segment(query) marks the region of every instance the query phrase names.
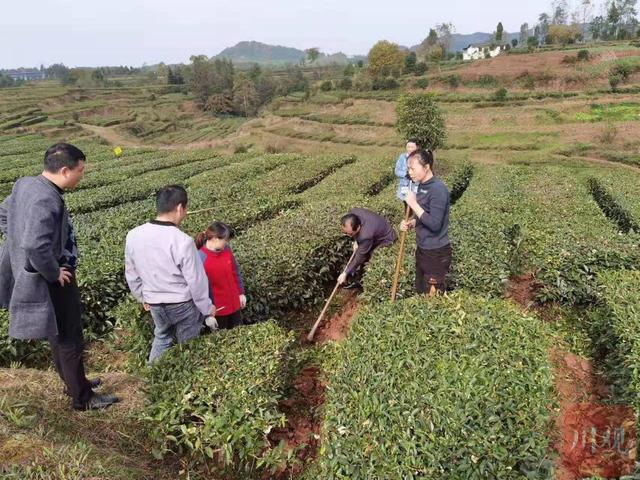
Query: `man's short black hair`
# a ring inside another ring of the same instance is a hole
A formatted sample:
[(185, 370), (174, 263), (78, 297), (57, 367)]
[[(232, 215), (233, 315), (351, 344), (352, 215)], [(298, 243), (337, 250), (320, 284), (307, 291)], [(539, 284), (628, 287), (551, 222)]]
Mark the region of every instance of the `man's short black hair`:
[(46, 152), (44, 158), (44, 167), (47, 172), (53, 173), (57, 173), (64, 167), (74, 170), (81, 161), (85, 161), (87, 156), (78, 148), (73, 145), (65, 143), (57, 143), (49, 148)]
[(349, 213), (344, 215), (341, 219), (341, 225), (346, 227), (348, 223), (352, 231), (354, 231), (358, 229), (361, 225), (361, 220), (357, 215), (352, 213)]
[(156, 194), (156, 209), (159, 214), (172, 212), (179, 205), (183, 205), (186, 209), (188, 201), (188, 196), (186, 190), (181, 185), (169, 185), (159, 190)]
[(418, 149), (421, 148), (421, 144), (419, 139), (415, 138), (409, 138), (406, 143), (414, 143)]
[(408, 158), (416, 158), (420, 163), (423, 167), (429, 166), (433, 171), (433, 166), (434, 162), (433, 151), (429, 150), (418, 149), (410, 154)]

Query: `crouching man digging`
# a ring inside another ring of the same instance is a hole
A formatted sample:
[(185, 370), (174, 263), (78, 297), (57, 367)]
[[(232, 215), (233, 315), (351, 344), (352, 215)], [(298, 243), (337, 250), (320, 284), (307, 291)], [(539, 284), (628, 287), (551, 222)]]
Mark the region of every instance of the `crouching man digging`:
[(355, 254), (350, 262), (338, 278), (338, 284), (343, 285), (348, 279), (352, 282), (342, 288), (351, 289), (362, 287), (360, 280), (364, 266), (370, 259), (376, 248), (392, 245), (397, 239), (396, 233), (388, 220), (372, 211), (364, 208), (354, 208), (341, 218), (342, 232), (354, 240), (354, 246)]

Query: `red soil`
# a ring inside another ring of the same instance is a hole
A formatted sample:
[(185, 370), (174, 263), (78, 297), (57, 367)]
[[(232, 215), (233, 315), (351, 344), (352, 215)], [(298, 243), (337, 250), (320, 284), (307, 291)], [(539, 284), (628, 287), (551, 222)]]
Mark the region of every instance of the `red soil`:
[(520, 305), (526, 310), (529, 310), (535, 302), (535, 292), (538, 287), (537, 281), (532, 273), (527, 273), (512, 277), (509, 281), (506, 288), (505, 297), (511, 299)]
[(302, 472), (306, 463), (316, 458), (319, 445), (321, 422), (321, 417), (316, 410), (324, 403), (325, 388), (326, 386), (321, 377), (321, 370), (315, 366), (306, 366), (298, 375), (293, 383), (293, 391), (291, 397), (280, 402), (280, 407), (287, 417), (287, 423), (285, 427), (272, 430), (269, 435), (270, 443), (275, 446), (284, 441), (288, 449), (297, 451), (296, 456), (299, 462), (288, 465), (276, 474), (276, 479), (286, 479), (296, 477)]
[[(320, 434), (322, 423), (322, 417), (319, 411), (325, 399), (326, 385), (322, 377), (322, 371), (318, 366), (308, 365), (301, 370), (292, 383), (292, 391), (290, 397), (280, 402), (280, 409), (287, 416), (287, 423), (285, 427), (272, 430), (269, 435), (269, 440), (274, 447), (284, 440), (287, 449), (295, 451), (297, 462), (291, 462), (285, 466), (273, 476), (268, 476), (264, 478), (286, 479), (298, 478), (304, 470), (307, 464), (314, 461), (317, 456), (320, 440)], [(324, 322), (317, 330), (314, 342), (319, 343), (342, 340), (347, 336), (351, 320), (358, 308), (358, 300), (354, 291), (338, 295), (341, 305), (337, 313)], [(306, 344), (306, 332), (300, 338), (301, 343)]]
[(321, 324), (316, 333), (315, 340), (316, 343), (323, 343), (329, 341), (339, 341), (345, 339), (348, 333), (352, 319), (359, 307), (356, 294), (351, 294), (346, 297), (346, 300), (340, 310), (328, 320)]
[(629, 472), (633, 467), (633, 462), (606, 451), (596, 455), (590, 453), (588, 449), (580, 448), (581, 435), (588, 434), (593, 426), (604, 428), (623, 426), (629, 435), (629, 446), (635, 447), (635, 417), (632, 410), (625, 406), (613, 406), (605, 404), (601, 401), (609, 396), (609, 389), (605, 381), (595, 374), (590, 361), (566, 351), (557, 349), (551, 351), (551, 357), (554, 367), (555, 384), (560, 403), (560, 410), (556, 420), (556, 437), (554, 441), (554, 448), (560, 455), (557, 462), (556, 480), (577, 480), (585, 476), (585, 469), (604, 474), (608, 479), (611, 474), (617, 477)]

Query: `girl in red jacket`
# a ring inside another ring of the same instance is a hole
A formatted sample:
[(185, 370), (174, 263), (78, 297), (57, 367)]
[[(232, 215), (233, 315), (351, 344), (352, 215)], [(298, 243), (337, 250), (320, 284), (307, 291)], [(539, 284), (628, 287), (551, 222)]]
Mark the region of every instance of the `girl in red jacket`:
[(218, 312), (215, 317), (219, 328), (230, 329), (242, 324), (242, 318), (241, 309), (246, 306), (246, 297), (244, 293), (244, 285), (240, 270), (228, 242), (231, 236), (231, 230), (227, 225), (221, 222), (214, 222), (207, 229), (196, 236), (196, 245), (199, 250), (199, 254), (209, 281), (211, 299)]

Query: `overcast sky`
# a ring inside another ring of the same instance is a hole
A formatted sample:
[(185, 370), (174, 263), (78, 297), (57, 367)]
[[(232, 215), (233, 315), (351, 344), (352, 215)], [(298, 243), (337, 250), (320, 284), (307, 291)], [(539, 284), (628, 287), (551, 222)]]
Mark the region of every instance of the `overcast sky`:
[(47, 65), (60, 62), (70, 66), (126, 65), (138, 66), (163, 61), (167, 63), (187, 62), (191, 54), (214, 55), (242, 40), (253, 40), (303, 49), (315, 46), (328, 53), (365, 54), (376, 40), (386, 39), (407, 46), (419, 43), (435, 23), (452, 22), (458, 33), (491, 32), (500, 20), (508, 32), (518, 31), (522, 22), (529, 22), (532, 26), (541, 11), (550, 10), (549, 0), (453, 0), (441, 1), (407, 0), (384, 1), (366, 0), (318, 0), (311, 2), (295, 0), (36, 0), (3, 0), (0, 9), (0, 68)]

